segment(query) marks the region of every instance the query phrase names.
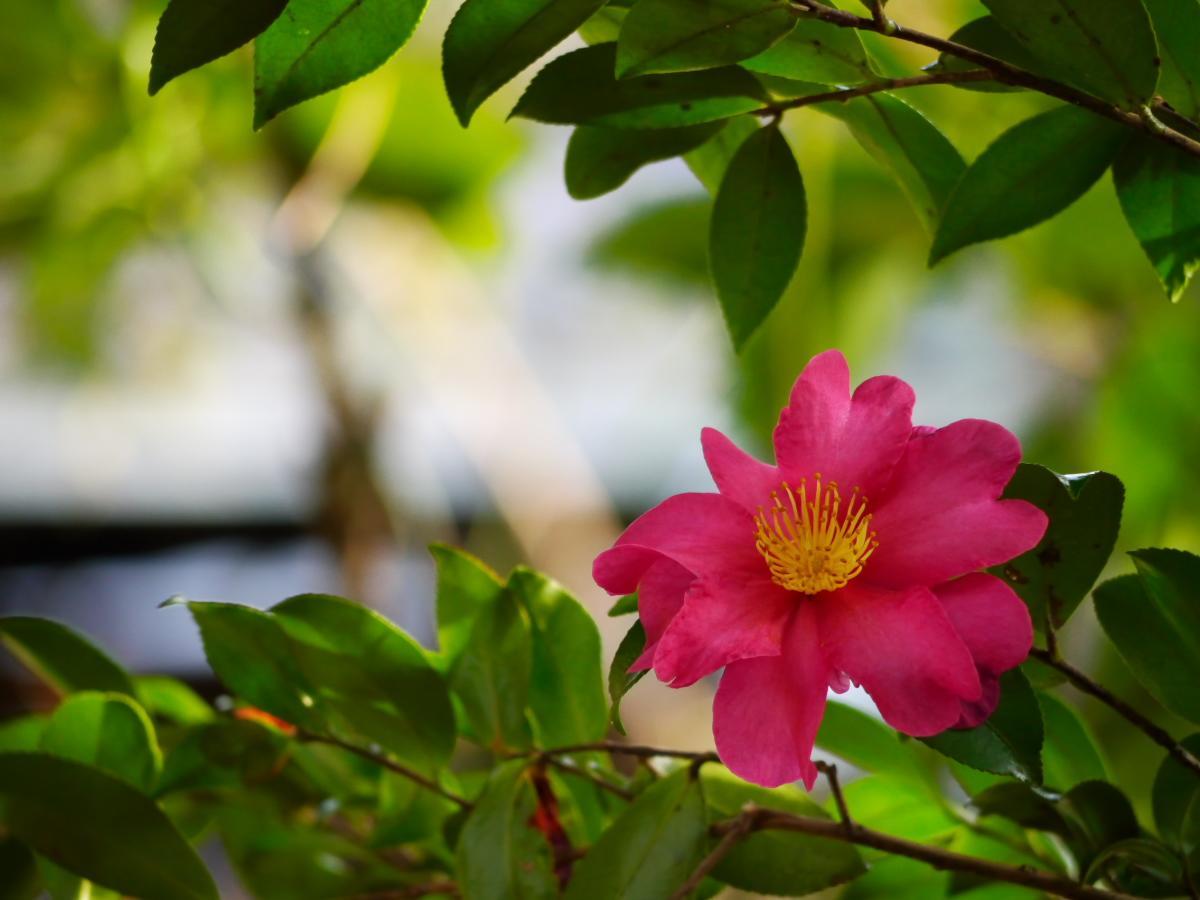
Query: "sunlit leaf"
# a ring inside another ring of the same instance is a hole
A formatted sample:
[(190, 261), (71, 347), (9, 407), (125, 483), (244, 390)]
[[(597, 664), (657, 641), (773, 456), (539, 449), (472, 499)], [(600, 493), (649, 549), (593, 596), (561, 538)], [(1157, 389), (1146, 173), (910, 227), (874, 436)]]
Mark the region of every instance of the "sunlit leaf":
[(88, 640), (66, 626), (48, 619), (14, 616), (0, 618), (0, 642), (39, 677), (56, 690), (63, 693), (84, 690), (113, 691), (136, 697), (134, 685), (125, 670)]
[(915, 754), (912, 742), (902, 742), (898, 733), (867, 713), (835, 700), (829, 700), (816, 739), (816, 746), (868, 772), (891, 775), (907, 780), (923, 781), (925, 776)]
[(153, 727), (144, 710), (125, 694), (108, 694), (88, 691), (72, 695), (59, 706), (47, 722), (40, 741), (40, 750), (89, 765), (122, 779), (139, 790), (149, 794), (155, 784), (163, 762)]
[(685, 162), (711, 195), (715, 196), (730, 162), (738, 150), (744, 143), (759, 127), (752, 116), (738, 116), (727, 121), (724, 127), (705, 143), (684, 155)]
[(790, 32), (771, 47), (743, 62), (744, 67), (756, 72), (784, 78), (830, 85), (851, 85), (870, 80), (875, 77), (862, 42), (855, 30), (841, 27), (816, 19), (800, 18)]
[(133, 678), (138, 700), (151, 716), (160, 717), (181, 725), (193, 725), (212, 720), (215, 714), (211, 706), (185, 683), (167, 676), (146, 675)]
[(437, 615), (440, 661), (445, 669), (451, 667), (466, 644), (476, 617), (493, 603), (503, 590), (503, 582), (493, 570), (480, 560), (463, 550), (440, 544), (434, 544), (428, 547), (437, 567)]

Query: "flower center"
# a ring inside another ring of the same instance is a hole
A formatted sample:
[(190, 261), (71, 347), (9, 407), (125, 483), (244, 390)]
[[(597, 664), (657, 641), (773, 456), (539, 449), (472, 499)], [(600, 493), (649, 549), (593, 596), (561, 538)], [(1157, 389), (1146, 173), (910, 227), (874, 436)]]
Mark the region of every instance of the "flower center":
[(789, 590), (810, 594), (839, 589), (859, 574), (878, 543), (874, 532), (869, 529), (872, 516), (866, 512), (866, 502), (855, 487), (844, 507), (836, 482), (823, 482), (820, 473), (814, 475), (811, 492), (806, 478), (801, 480), (797, 491), (785, 482), (780, 490), (772, 493), (773, 506), (766, 508), (760, 507), (756, 517), (756, 546), (766, 562), (774, 582)]

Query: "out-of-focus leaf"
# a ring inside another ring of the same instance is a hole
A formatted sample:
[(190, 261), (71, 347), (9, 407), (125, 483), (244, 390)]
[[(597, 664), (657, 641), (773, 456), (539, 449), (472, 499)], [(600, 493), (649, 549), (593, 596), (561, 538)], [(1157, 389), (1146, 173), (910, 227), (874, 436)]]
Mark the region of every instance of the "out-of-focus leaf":
[(11, 751), (31, 751), (36, 750), (40, 747), (41, 736), (49, 717), (41, 715), (30, 714), (0, 721), (0, 752)]
[(750, 116), (740, 116), (727, 120), (725, 126), (704, 144), (684, 155), (685, 162), (711, 195), (715, 196), (731, 160), (741, 146), (758, 128), (756, 121)]
[(0, 883), (0, 900), (35, 900), (41, 893), (37, 864), (34, 856), (24, 844), (12, 837), (0, 838), (0, 872), (5, 876)]
[(1118, 842), (1139, 837), (1139, 828), (1132, 806), (1124, 794), (1112, 784), (1104, 781), (1089, 781), (1075, 786), (1062, 797), (1056, 807), (1072, 828), (1073, 839), (1069, 840), (1081, 866), (1085, 871), (1100, 852)]
[(157, 780), (162, 761), (153, 727), (144, 710), (126, 695), (114, 693), (108, 694), (88, 691), (74, 694), (61, 704), (47, 722), (41, 738), (40, 747), (43, 751), (87, 764), (122, 779), (139, 790), (149, 793)]
[(101, 887), (90, 881), (83, 879), (43, 857), (39, 857), (36, 861), (41, 881), (50, 900), (122, 900), (122, 894)]
[(688, 197), (657, 202), (634, 210), (630, 216), (599, 237), (590, 252), (590, 261), (598, 267), (666, 282), (676, 289), (682, 287), (703, 290), (706, 297), (712, 289), (707, 257), (707, 234), (711, 204), (707, 198)]
[(707, 838), (705, 803), (700, 784), (688, 769), (682, 769), (647, 788), (617, 819), (576, 866), (564, 900), (662, 900), (684, 882), (703, 854)]
[[(854, 846), (793, 832), (768, 830), (754, 834), (737, 844), (713, 871), (714, 877), (727, 884), (745, 891), (784, 896), (799, 896), (851, 880), (866, 871)], [(702, 771), (702, 786), (711, 822), (735, 817), (746, 803), (753, 803), (760, 807), (813, 818), (828, 819), (828, 814), (794, 786), (767, 789), (739, 780), (722, 767), (706, 766)]]
[(457, 856), (458, 879), (465, 897), (475, 900), (541, 900), (558, 896), (549, 844), (531, 822), (536, 806), (536, 797), (527, 773), (528, 761), (512, 760), (495, 768), (490, 775), (487, 785), (463, 827), (458, 843)]
[(440, 656), (445, 669), (449, 669), (458, 657), (468, 641), (473, 623), (481, 611), (494, 603), (503, 589), (503, 582), (493, 570), (480, 560), (463, 550), (440, 544), (434, 544), (428, 547), (437, 567), (437, 615)]
[(886, 856), (872, 864), (868, 872), (848, 885), (839, 895), (840, 900), (927, 900), (932, 897), (943, 897), (949, 876), (917, 861), (895, 856)]
[(618, 77), (711, 68), (738, 62), (760, 53), (788, 33), (795, 26), (795, 17), (786, 4), (775, 0), (638, 0), (625, 18), (618, 39), (616, 71)]
[(664, 129), (612, 129), (581, 126), (575, 129), (568, 143), (565, 162), (565, 179), (568, 192), (573, 198), (581, 200), (600, 196), (621, 186), (638, 169), (650, 163), (675, 157), (694, 149), (712, 137), (724, 123), (716, 122), (680, 128)]
[(155, 792), (159, 798), (178, 791), (244, 786), (260, 783), (280, 771), (286, 762), (289, 742), (278, 732), (257, 722), (234, 719), (221, 719), (189, 728), (167, 754)]
[(154, 94), (175, 77), (227, 54), (256, 37), (278, 17), (287, 4), (287, 0), (171, 0), (158, 22), (151, 62), (149, 92)]
[[(1028, 71), (1036, 71), (1039, 63), (1022, 45), (991, 16), (984, 16), (966, 23), (951, 35), (950, 40), (996, 57)], [(977, 64), (953, 55), (944, 53), (938, 59), (937, 68), (942, 71), (952, 72), (978, 69)], [(956, 86), (971, 90), (990, 92), (1007, 92), (1021, 89), (998, 82), (983, 82), (979, 83), (964, 83)]]
[(1144, 838), (1132, 838), (1111, 844), (1098, 854), (1084, 874), (1084, 881), (1089, 883), (1101, 880), (1114, 889), (1136, 897), (1182, 897), (1187, 891), (1182, 862), (1176, 854), (1157, 842)]
[(162, 811), (150, 799), (120, 779), (84, 764), (43, 753), (0, 753), (0, 793), (6, 828), (34, 850), (75, 874), (124, 893), (152, 900), (218, 900), (217, 888), (202, 862)]
[(636, 614), (638, 611), (638, 602), (637, 593), (625, 595), (617, 599), (610, 608), (607, 614), (610, 617), (619, 617), (630, 614)]
[(1045, 771), (1045, 785), (1059, 791), (1065, 791), (1084, 781), (1107, 779), (1107, 772), (1097, 744), (1081, 717), (1069, 706), (1051, 694), (1038, 694), (1046, 734), (1043, 752)]
[(965, 169), (965, 164), (960, 154), (943, 134), (922, 114), (902, 100), (889, 94), (880, 93), (844, 102), (819, 103), (815, 108), (846, 123), (856, 139), (870, 155), (891, 172), (909, 200), (922, 224), (931, 232), (935, 229), (942, 210), (951, 192)]
[(1200, 4), (1195, 0), (1142, 0), (1149, 13), (1158, 42), (1162, 63), (1158, 91), (1171, 106), (1188, 118), (1195, 119), (1200, 112), (1200, 56), (1195, 51), (1200, 42)]
[(585, 23), (605, 5), (605, 0), (509, 0), (499, 3), (488, 0), (465, 0), (447, 29), (443, 45), (443, 69), (447, 92), (460, 122), (466, 126), (479, 105), (515, 76)]
[(550, 62), (538, 73), (514, 109), (511, 115), (554, 124), (581, 124), (625, 128), (652, 128), (679, 127), (719, 120), (761, 108), (769, 99), (760, 84), (746, 71), (733, 66), (694, 72), (647, 76), (617, 80), (612, 70), (615, 64), (615, 44), (602, 44), (576, 50)]
[(709, 238), (709, 258), (718, 297), (735, 348), (740, 349), (773, 310), (790, 281), (802, 254), (807, 222), (807, 208), (803, 182), (792, 150), (777, 127), (766, 127), (751, 135), (732, 158), (714, 202)]
[(1001, 699), (994, 712), (982, 725), (969, 729), (951, 729), (932, 737), (920, 739), (926, 744), (942, 753), (971, 767), (996, 774), (1010, 775), (1040, 784), (1044, 775), (1041, 756), (1044, 733), (1041, 711), (1035, 694), (1020, 669), (1012, 669), (1000, 678)]
[(1010, 781), (994, 785), (972, 798), (971, 804), (984, 816), (1000, 816), (1025, 828), (1054, 833), (1065, 837), (1071, 834), (1068, 824), (1051, 801), (1035, 792), (1029, 785)]
[(1158, 50), (1150, 18), (1141, 2), (1131, 3), (1124, 0), (1056, 0), (1051, 6), (1040, 0), (984, 0), (984, 4), (1002, 26), (1040, 61), (1044, 70), (1114, 103), (1133, 109), (1153, 98), (1158, 78)]
[[(1179, 847), (1182, 842), (1184, 826), (1190, 807), (1200, 801), (1200, 776), (1168, 755), (1164, 759), (1156, 774), (1151, 795), (1155, 823), (1160, 837), (1171, 846)], [(1200, 754), (1200, 732), (1186, 738), (1180, 743), (1194, 755)], [(1195, 837), (1200, 841), (1200, 832)]]
[(608, 675), (608, 689), (611, 700), (611, 723), (622, 734), (626, 733), (620, 714), (620, 705), (623, 698), (645, 675), (649, 669), (631, 673), (629, 669), (645, 649), (646, 634), (641, 621), (637, 620), (623, 638), (613, 658)]
[(194, 725), (213, 720), (215, 714), (212, 708), (186, 684), (176, 679), (165, 676), (135, 676), (134, 682), (138, 700), (149, 714), (167, 719), (179, 725)]
[(629, 10), (610, 4), (598, 10), (578, 29), (578, 33), (585, 43), (591, 45), (603, 43), (611, 43), (617, 40), (621, 26)]
[(868, 772), (895, 776), (905, 780), (924, 781), (923, 770), (915, 755), (912, 743), (901, 741), (898, 733), (884, 725), (881, 721), (855, 708), (837, 701), (829, 700), (816, 739), (816, 746)]
[(385, 771), (381, 777), (378, 792), (378, 814), (375, 828), (372, 834), (372, 846), (383, 847), (424, 840), (438, 834), (446, 819), (459, 809), (452, 802), (403, 777)]
[(1111, 554), (1119, 530), (1125, 489), (1116, 477), (1104, 472), (1060, 476), (1041, 466), (1023, 463), (1005, 489), (1004, 498), (1026, 500), (1045, 512), (1050, 520), (1046, 533), (1036, 547), (1006, 564), (992, 569), (992, 573), (1004, 579), (1027, 604), (1036, 631), (1044, 633), (1047, 622), (1056, 630), (1065, 623), (1094, 584)]
[(41, 679), (61, 693), (85, 690), (111, 691), (136, 696), (134, 685), (125, 670), (91, 642), (66, 626), (48, 619), (15, 616), (0, 618), (0, 640), (15, 656)]
[(1150, 138), (1131, 140), (1118, 157), (1113, 169), (1114, 184), (1127, 222), (1153, 266), (1171, 301), (1178, 302), (1200, 264), (1200, 159)]
[(756, 72), (784, 78), (830, 85), (851, 85), (871, 80), (874, 76), (868, 57), (857, 32), (852, 29), (842, 28), (820, 20), (801, 18), (788, 34), (771, 47), (743, 62), (744, 67)]
[(946, 202), (930, 254), (931, 265), (965, 246), (1014, 234), (1056, 215), (1081, 197), (1109, 167), (1127, 136), (1124, 126), (1077, 107), (1064, 105), (1033, 117), (1006, 131), (982, 153), (966, 171)]
[(843, 791), (848, 807), (856, 821), (866, 826), (921, 842), (938, 840), (953, 832), (961, 823), (951, 816), (941, 804), (931, 803), (927, 787), (889, 775), (870, 775), (843, 785)]
[(258, 128), (287, 108), (358, 79), (379, 67), (408, 40), (424, 11), (426, 0), (289, 0), (285, 10), (255, 41), (255, 97), (254, 126)]
[(1094, 594), (1095, 608), (1102, 627), (1138, 680), (1167, 708), (1193, 722), (1200, 722), (1200, 691), (1195, 690), (1200, 681), (1200, 557), (1180, 550), (1150, 549), (1131, 553), (1139, 574), (1118, 577), (1102, 584)]

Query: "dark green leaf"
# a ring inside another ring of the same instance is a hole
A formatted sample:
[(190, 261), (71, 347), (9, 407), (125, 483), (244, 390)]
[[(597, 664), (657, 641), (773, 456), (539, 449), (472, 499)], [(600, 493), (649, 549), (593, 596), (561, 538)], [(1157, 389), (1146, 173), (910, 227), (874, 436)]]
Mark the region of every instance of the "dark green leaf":
[(582, 124), (626, 128), (682, 127), (726, 118), (761, 108), (769, 99), (760, 84), (746, 70), (728, 67), (697, 72), (646, 76), (618, 81), (614, 76), (615, 44), (603, 44), (580, 49), (553, 60), (538, 73), (514, 109), (512, 115), (555, 124)]
[(1004, 782), (988, 788), (971, 799), (971, 804), (978, 810), (981, 816), (1001, 816), (1025, 828), (1049, 832), (1065, 837), (1071, 834), (1070, 828), (1051, 800), (1035, 792), (1029, 785), (1015, 782)]
[[(1170, 845), (1180, 847), (1183, 829), (1189, 808), (1200, 799), (1200, 776), (1168, 755), (1164, 759), (1156, 774), (1151, 795), (1155, 823), (1160, 837)], [(1200, 755), (1200, 732), (1189, 736), (1180, 743), (1194, 755)]]
[(1102, 880), (1107, 887), (1138, 897), (1181, 897), (1187, 892), (1182, 863), (1176, 854), (1157, 842), (1144, 838), (1131, 838), (1111, 844), (1098, 854), (1084, 874), (1084, 881), (1089, 883)]
[[(553, 870), (549, 844), (530, 822), (537, 803), (527, 772), (528, 762), (524, 760), (510, 760), (494, 769), (482, 794), (462, 829), (457, 852), (458, 879), (465, 896), (474, 900), (541, 900), (559, 896)], [(577, 867), (574, 882), (579, 880)]]
[(232, 787), (238, 788), (259, 783), (278, 773), (289, 750), (288, 741), (276, 730), (255, 722), (236, 719), (222, 719), (189, 728), (167, 754), (155, 792), (160, 797), (178, 791)]
[(1200, 692), (1195, 688), (1200, 682), (1200, 557), (1180, 550), (1151, 549), (1132, 553), (1139, 574), (1118, 577), (1102, 584), (1094, 594), (1095, 607), (1102, 627), (1138, 680), (1167, 708), (1193, 722), (1200, 722)]
[(703, 854), (707, 838), (707, 825), (704, 800), (700, 786), (689, 769), (682, 769), (647, 788), (617, 819), (576, 866), (565, 896), (566, 900), (663, 900), (684, 882)]
[(949, 757), (976, 769), (997, 774), (1010, 775), (1040, 784), (1043, 777), (1041, 753), (1044, 733), (1042, 718), (1036, 695), (1019, 669), (1012, 669), (1000, 678), (1001, 702), (985, 723), (973, 729), (951, 729), (929, 738), (922, 738), (923, 742)]
[(800, 260), (806, 231), (806, 199), (801, 175), (791, 148), (777, 127), (766, 127), (753, 134), (743, 143), (730, 163), (715, 200), (710, 227), (709, 257), (717, 293), (734, 346), (740, 349), (778, 303)]
[[(951, 35), (950, 40), (958, 44), (970, 47), (1029, 71), (1036, 71), (1039, 66), (1037, 61), (1022, 44), (1018, 41), (991, 16), (984, 16), (967, 23)], [(938, 59), (937, 70), (950, 72), (967, 71), (979, 68), (977, 64), (950, 54), (943, 53)], [(1021, 90), (997, 81), (956, 85), (965, 89), (989, 92), (1001, 92)]]
[(286, 9), (255, 41), (255, 101), (254, 126), (258, 128), (287, 108), (358, 79), (376, 69), (407, 41), (424, 11), (426, 0), (289, 0)]
[(372, 839), (372, 846), (383, 847), (424, 840), (438, 834), (446, 819), (459, 809), (455, 804), (406, 778), (385, 771), (381, 777), (378, 792), (378, 816)]
[(39, 749), (42, 734), (49, 717), (36, 714), (29, 714), (0, 721), (0, 752), (9, 751), (33, 751)]
[(1072, 828), (1073, 836), (1069, 841), (1082, 868), (1086, 869), (1098, 853), (1116, 842), (1139, 837), (1139, 827), (1131, 803), (1117, 787), (1105, 781), (1088, 781), (1076, 786), (1066, 793), (1057, 804), (1058, 810)]
[(874, 76), (866, 52), (856, 31), (818, 20), (801, 18), (785, 37), (763, 52), (743, 62), (744, 67), (756, 72), (779, 77), (828, 85), (851, 85), (871, 80)]
[(89, 765), (122, 779), (142, 792), (149, 793), (157, 780), (162, 761), (153, 727), (144, 710), (124, 694), (89, 692), (75, 693), (61, 704), (47, 722), (40, 741), (40, 748), (44, 751)]
[(1046, 734), (1043, 755), (1045, 769), (1045, 782), (1048, 787), (1064, 792), (1084, 781), (1107, 779), (1107, 772), (1097, 744), (1084, 722), (1072, 708), (1053, 695), (1038, 694)]
[(1200, 159), (1150, 138), (1131, 140), (1118, 157), (1113, 172), (1118, 197), (1127, 222), (1153, 266), (1171, 301), (1178, 301), (1200, 264)]
[(253, 39), (276, 19), (287, 4), (287, 0), (171, 0), (159, 20), (151, 61), (149, 92), (153, 95), (175, 77), (225, 55)]
[(581, 200), (600, 196), (619, 187), (638, 169), (647, 164), (677, 156), (696, 148), (713, 136), (724, 123), (715, 122), (680, 128), (639, 130), (598, 128), (585, 126), (576, 128), (568, 144), (565, 162), (565, 179), (568, 192), (573, 198)]
[(911, 743), (901, 741), (898, 734), (877, 719), (855, 708), (833, 700), (829, 700), (816, 739), (816, 746), (867, 772), (892, 775), (907, 780), (924, 781), (924, 774)]
[(1119, 531), (1124, 495), (1123, 485), (1116, 477), (1104, 472), (1060, 476), (1040, 466), (1022, 463), (1005, 491), (1004, 498), (1026, 500), (1045, 512), (1050, 520), (1046, 533), (1036, 547), (991, 572), (1007, 581), (1028, 606), (1035, 629), (1044, 634), (1047, 621), (1057, 630), (1065, 623), (1091, 588), (1107, 562)]
[(1142, 0), (1150, 15), (1158, 43), (1163, 65), (1157, 90), (1170, 105), (1183, 115), (1194, 120), (1200, 112), (1200, 55), (1195, 51), (1200, 44), (1200, 4), (1195, 0)]
[(628, 670), (641, 655), (645, 648), (646, 635), (641, 621), (637, 620), (623, 638), (613, 658), (608, 675), (608, 688), (612, 706), (610, 715), (613, 726), (622, 734), (626, 733), (620, 714), (620, 705), (623, 698), (646, 674), (646, 669), (632, 673)]
[(794, 27), (795, 17), (786, 4), (777, 0), (638, 0), (625, 18), (618, 39), (616, 74), (621, 78), (641, 74), (686, 71), (722, 66), (752, 57), (771, 46)]
[(0, 900), (34, 900), (41, 895), (37, 865), (35, 857), (24, 844), (12, 837), (0, 838), (0, 871), (4, 878), (0, 882)]
[(1095, 183), (1114, 160), (1126, 136), (1125, 127), (1074, 106), (1062, 106), (1030, 118), (1005, 132), (980, 155), (965, 173), (946, 203), (930, 254), (931, 265), (967, 245), (1010, 235), (1042, 222), (1067, 208)]
[(176, 679), (164, 676), (137, 676), (134, 680), (138, 700), (150, 715), (164, 718), (181, 725), (194, 725), (212, 720), (215, 714), (212, 708), (186, 684)]
[(501, 87), (582, 25), (605, 5), (605, 0), (507, 0), (501, 3), (490, 0), (465, 0), (446, 31), (443, 47), (443, 71), (448, 95), (461, 123), (467, 125), (478, 106)]
[(625, 595), (617, 599), (610, 608), (607, 614), (610, 617), (618, 617), (630, 614), (636, 614), (638, 611), (638, 602), (637, 593)]
[(684, 158), (689, 167), (711, 195), (716, 196), (729, 164), (739, 148), (759, 127), (755, 119), (749, 116), (739, 116), (726, 121), (725, 127), (703, 145), (687, 153)]
[(870, 155), (892, 172), (925, 227), (933, 232), (948, 197), (965, 169), (965, 164), (960, 154), (941, 132), (922, 114), (897, 97), (882, 93), (843, 102), (820, 103), (815, 108), (845, 122), (856, 139)]
[(1133, 109), (1153, 98), (1158, 78), (1158, 49), (1150, 19), (1142, 3), (1122, 0), (984, 0), (984, 4), (1004, 28), (1039, 60), (1044, 70), (1114, 103)]
[(109, 888), (150, 900), (218, 900), (217, 890), (202, 862), (166, 816), (151, 800), (119, 779), (86, 765), (47, 754), (0, 753), (0, 796), (6, 828), (36, 851), (76, 874)]
[[(745, 891), (786, 896), (799, 896), (851, 880), (866, 871), (854, 846), (787, 831), (764, 831), (752, 835), (735, 846), (713, 871), (714, 878)], [(828, 815), (795, 786), (767, 789), (741, 781), (722, 768), (707, 765), (702, 771), (702, 785), (711, 820), (718, 821), (735, 817), (746, 803), (810, 818), (828, 819)]]
[(89, 641), (68, 627), (47, 619), (28, 617), (0, 617), (0, 641), (24, 664), (53, 688), (62, 693), (84, 690), (114, 691), (135, 697), (135, 689), (127, 673), (106, 654)]
[(440, 656), (447, 669), (451, 667), (468, 641), (473, 624), (480, 611), (492, 605), (503, 590), (503, 583), (497, 574), (482, 561), (463, 550), (440, 544), (434, 544), (428, 547), (437, 567), (437, 615)]

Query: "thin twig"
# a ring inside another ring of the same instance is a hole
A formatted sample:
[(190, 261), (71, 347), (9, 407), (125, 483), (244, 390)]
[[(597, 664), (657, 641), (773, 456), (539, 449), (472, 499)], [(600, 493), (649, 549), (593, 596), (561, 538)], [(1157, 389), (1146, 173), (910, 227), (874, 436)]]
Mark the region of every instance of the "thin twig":
[(1100, 700), (1144, 733), (1153, 741), (1165, 749), (1176, 761), (1200, 776), (1200, 760), (1179, 743), (1165, 730), (1153, 722), (1128, 703), (1115, 695), (1081, 671), (1047, 650), (1035, 647), (1031, 650), (1030, 655), (1063, 674), (1078, 690)]
[(589, 752), (600, 752), (625, 755), (642, 758), (667, 757), (690, 760), (694, 762), (720, 762), (716, 753), (709, 751), (692, 751), (676, 750), (644, 745), (628, 744), (617, 741), (604, 740), (595, 742), (548, 748), (535, 752), (544, 756), (550, 757)]
[(626, 789), (607, 780), (584, 768), (554, 756), (545, 756), (544, 758), (547, 764), (565, 773), (590, 781), (598, 787), (626, 801), (632, 801), (635, 795)]
[(822, 761), (815, 761), (815, 767), (824, 774), (829, 784), (831, 793), (835, 801), (842, 824), (848, 828), (853, 828), (853, 822), (839, 782), (836, 765)]
[(753, 830), (755, 824), (754, 813), (736, 817), (722, 835), (720, 840), (710, 853), (705, 856), (684, 883), (670, 896), (669, 900), (685, 900), (704, 880), (728, 854), (731, 850)]
[(779, 113), (783, 111), (828, 102), (847, 102), (853, 99), (881, 92), (924, 86), (996, 81), (996, 74), (986, 69), (980, 68), (956, 72), (936, 72), (900, 78), (881, 79), (857, 86), (832, 90), (777, 102), (763, 108), (760, 113)]
[(434, 781), (406, 766), (372, 750), (347, 742), (335, 737), (299, 730), (295, 734), (296, 739), (309, 743), (318, 743), (336, 747), (361, 757), (393, 772), (432, 792), (437, 794), (465, 809), (470, 809), (474, 806), (470, 801), (444, 788)]

